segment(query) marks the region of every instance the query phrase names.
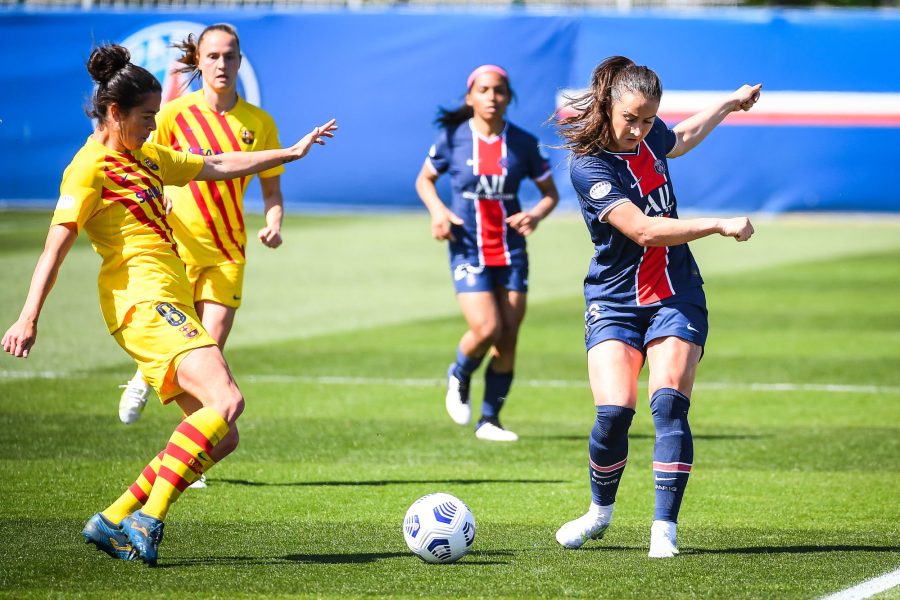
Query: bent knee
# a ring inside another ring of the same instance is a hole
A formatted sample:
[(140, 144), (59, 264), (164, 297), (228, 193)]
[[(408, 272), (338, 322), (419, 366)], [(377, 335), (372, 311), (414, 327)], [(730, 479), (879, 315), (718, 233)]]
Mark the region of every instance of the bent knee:
[(495, 321), (490, 321), (479, 324), (473, 331), (473, 332), (481, 343), (487, 343), (494, 345), (502, 338), (503, 330), (501, 324)]

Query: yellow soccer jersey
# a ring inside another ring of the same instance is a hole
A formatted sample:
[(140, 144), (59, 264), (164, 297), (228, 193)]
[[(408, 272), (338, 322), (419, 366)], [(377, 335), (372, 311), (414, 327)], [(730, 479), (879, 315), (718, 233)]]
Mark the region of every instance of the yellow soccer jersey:
[(165, 301), (193, 306), (193, 297), (183, 262), (178, 255), (171, 227), (167, 221), (162, 200), (163, 183), (182, 185), (197, 176), (203, 165), (202, 157), (174, 151), (168, 148), (146, 142), (138, 152), (114, 152), (90, 136), (64, 172), (59, 198), (51, 224), (72, 223), (86, 231), (102, 261), (98, 281), (101, 310), (110, 333), (118, 329), (130, 308), (140, 301)]
[[(187, 264), (203, 266), (245, 262), (246, 233), (243, 215), (243, 197), (252, 176), (224, 181), (192, 182), (182, 187), (166, 187), (165, 193), (173, 202), (172, 224), (181, 256)], [(215, 112), (209, 107), (201, 90), (183, 96), (164, 105), (156, 118), (157, 128), (151, 139), (157, 143), (182, 151), (198, 155), (209, 155), (235, 151), (253, 151), (281, 148), (275, 123), (269, 114), (239, 98), (233, 109), (224, 114)], [(284, 167), (280, 165), (259, 174), (261, 178), (273, 177), (284, 172)]]

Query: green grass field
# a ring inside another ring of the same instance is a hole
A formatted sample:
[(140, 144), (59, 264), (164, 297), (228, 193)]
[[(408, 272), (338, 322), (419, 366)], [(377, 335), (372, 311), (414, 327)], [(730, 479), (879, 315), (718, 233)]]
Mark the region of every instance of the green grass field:
[[(226, 355), (247, 398), (240, 449), (210, 473), (210, 488), (186, 492), (170, 514), (158, 569), (114, 561), (84, 545), (79, 531), (88, 517), (114, 499), (163, 445), (180, 416), (176, 408), (151, 403), (140, 422), (126, 428), (117, 419), (118, 386), (134, 369), (104, 329), (95, 297), (98, 259), (84, 239), (75, 246), (46, 305), (37, 345), (27, 361), (0, 356), (0, 594), (11, 597), (350, 597), (817, 598), (900, 568), (900, 219), (789, 218), (756, 221), (757, 235), (746, 245), (716, 237), (691, 244), (707, 282), (712, 332), (691, 404), (696, 458), (679, 524), (680, 557), (656, 562), (646, 557), (653, 498), (651, 460), (653, 430), (646, 401), (641, 402), (631, 432), (630, 461), (619, 490), (615, 522), (604, 540), (567, 552), (554, 541), (555, 529), (588, 507), (587, 438), (594, 416), (584, 366), (581, 282), (591, 251), (584, 225), (576, 215), (555, 215), (533, 236), (530, 308), (521, 336), (516, 380), (503, 419), (522, 439), (511, 446), (478, 442), (470, 429), (454, 426), (443, 410), (443, 376), (463, 327), (452, 293), (443, 247), (430, 240), (425, 214), (350, 218), (289, 217), (285, 246), (274, 252), (252, 245), (244, 301)], [(401, 533), (401, 519), (412, 500), (432, 491), (450, 491), (470, 504), (479, 526), (473, 552), (455, 565), (426, 565), (407, 552)], [(0, 212), (0, 331), (16, 319), (47, 229), (48, 214)], [(481, 397), (480, 371), (472, 397)], [(897, 587), (882, 597), (900, 598)]]

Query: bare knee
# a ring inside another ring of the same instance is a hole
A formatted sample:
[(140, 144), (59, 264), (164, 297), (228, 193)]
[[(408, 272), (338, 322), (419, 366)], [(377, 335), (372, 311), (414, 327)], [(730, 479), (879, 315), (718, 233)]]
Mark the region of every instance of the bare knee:
[(495, 321), (484, 321), (476, 326), (472, 330), (480, 345), (496, 345), (502, 337), (503, 330), (499, 322)]
[(212, 452), (212, 458), (217, 462), (222, 460), (236, 449), (239, 443), (239, 433), (236, 425), (232, 425), (225, 437), (222, 438), (214, 448)]

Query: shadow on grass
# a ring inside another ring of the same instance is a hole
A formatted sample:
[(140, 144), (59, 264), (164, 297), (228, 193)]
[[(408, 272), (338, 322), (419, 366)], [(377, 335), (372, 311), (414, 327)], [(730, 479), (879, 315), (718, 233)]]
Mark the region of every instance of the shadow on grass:
[(874, 546), (852, 545), (799, 545), (797, 546), (771, 546), (710, 549), (703, 548), (687, 549), (683, 550), (680, 554), (796, 554), (842, 552), (879, 552), (891, 553), (900, 552), (900, 546)]
[[(770, 435), (750, 434), (693, 434), (693, 440), (724, 441), (760, 439), (771, 437)], [(566, 434), (556, 435), (528, 436), (528, 439), (537, 439), (546, 440), (586, 442), (589, 436), (586, 432), (585, 434)], [(651, 434), (643, 434), (629, 433), (629, 439), (634, 440), (655, 440), (655, 435)]]
[[(276, 565), (282, 563), (325, 564), (355, 564), (372, 563), (382, 560), (399, 559), (414, 559), (413, 555), (409, 552), (379, 552), (377, 553), (342, 553), (320, 554), (290, 554), (282, 556), (261, 557), (239, 556), (219, 556), (187, 558), (163, 563), (156, 567), (160, 569), (193, 566), (235, 566), (258, 565)], [(513, 554), (512, 551), (500, 550), (498, 551), (475, 551), (459, 562), (453, 563), (453, 567), (464, 567), (468, 565), (483, 565), (508, 564), (506, 560), (495, 560), (491, 557), (501, 558)]]
[(445, 479), (423, 480), (377, 480), (343, 481), (273, 482), (253, 481), (241, 479), (215, 479), (216, 483), (223, 483), (235, 485), (258, 487), (325, 487), (348, 486), (368, 486), (375, 487), (392, 485), (429, 484), (475, 485), (480, 484), (511, 483), (536, 484), (545, 484), (568, 483), (562, 480), (524, 479)]

